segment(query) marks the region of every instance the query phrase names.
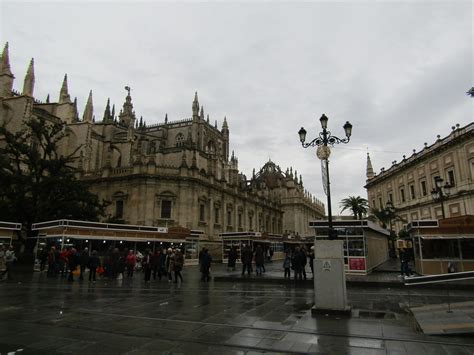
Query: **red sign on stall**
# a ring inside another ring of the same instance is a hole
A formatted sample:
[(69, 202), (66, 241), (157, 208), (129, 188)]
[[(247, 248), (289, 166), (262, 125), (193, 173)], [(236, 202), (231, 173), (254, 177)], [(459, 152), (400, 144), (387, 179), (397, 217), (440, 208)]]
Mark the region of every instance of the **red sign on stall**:
[(366, 258), (350, 258), (349, 261), (349, 270), (366, 270), (365, 259)]

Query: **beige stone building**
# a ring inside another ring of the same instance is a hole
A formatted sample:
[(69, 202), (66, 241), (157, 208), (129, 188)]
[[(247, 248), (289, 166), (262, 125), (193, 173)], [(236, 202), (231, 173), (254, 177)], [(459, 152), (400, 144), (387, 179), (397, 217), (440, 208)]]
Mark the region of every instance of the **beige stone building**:
[[(407, 222), (396, 221), (394, 226), (398, 232), (406, 223), (418, 220), (443, 218), (443, 209), (446, 218), (474, 214), (474, 123), (470, 123), (462, 128), (458, 125), (452, 127), (452, 132), (444, 138), (439, 137), (432, 145), (425, 144), (424, 149), (419, 152), (414, 152), (410, 157), (405, 157), (399, 162), (394, 161), (389, 170), (382, 169), (378, 175), (374, 173), (369, 155), (367, 159), (367, 181), (366, 186), (370, 208), (384, 209), (388, 201), (392, 201), (397, 214)], [(432, 191), (436, 186), (435, 181), (443, 178), (442, 187), (448, 183), (451, 187), (442, 191), (446, 195), (443, 202), (433, 198)]]
[(161, 123), (149, 125), (136, 115), (128, 86), (124, 104), (117, 115), (109, 100), (104, 113), (99, 120), (95, 117), (92, 90), (89, 95), (82, 117), (78, 115), (77, 100), (72, 100), (68, 90), (68, 79), (66, 74), (55, 103), (48, 97), (44, 103), (34, 97), (34, 61), (30, 63), (21, 92), (13, 90), (14, 76), (10, 68), (8, 43), (3, 50), (0, 71), (0, 123), (15, 131), (20, 129), (24, 121), (40, 116), (65, 122), (67, 137), (62, 141), (61, 150), (63, 154), (69, 154), (78, 148), (76, 163), (80, 172), (79, 177), (90, 182), (91, 190), (111, 203), (107, 211), (110, 218), (133, 224), (161, 226), (178, 226), (201, 231), (204, 239), (217, 239), (220, 233), (236, 231), (255, 231), (276, 234), (292, 233), (302, 235), (310, 235), (309, 220), (319, 219), (324, 216), (324, 205), (304, 189), (302, 178), (291, 168), (284, 171), (271, 160), (249, 178), (239, 172), (238, 159), (230, 148), (230, 130), (225, 116), (220, 129), (216, 121), (212, 125), (195, 93), (190, 117), (171, 122), (166, 115)]

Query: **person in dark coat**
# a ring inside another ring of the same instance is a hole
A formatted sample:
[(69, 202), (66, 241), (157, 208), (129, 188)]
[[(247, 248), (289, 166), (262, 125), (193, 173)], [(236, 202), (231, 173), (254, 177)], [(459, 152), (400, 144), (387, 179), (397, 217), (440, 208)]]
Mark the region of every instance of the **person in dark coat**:
[(80, 255), (75, 248), (72, 248), (69, 253), (68, 260), (68, 266), (69, 270), (68, 279), (70, 282), (74, 281), (73, 274), (73, 273), (76, 269), (79, 264), (80, 266)]
[(400, 257), (401, 269), (401, 274), (402, 278), (405, 274), (407, 277), (411, 276), (411, 271), (409, 265), (409, 259), (410, 261), (409, 253), (403, 248), (401, 248), (399, 252)]
[(177, 283), (178, 281), (178, 277), (182, 282), (184, 281), (181, 272), (184, 266), (184, 256), (180, 249), (179, 248), (175, 250), (174, 263), (174, 271), (175, 281), (173, 282)]
[(232, 246), (230, 250), (228, 256), (228, 270), (231, 269), (233, 270), (231, 271), (235, 271), (236, 267), (237, 253), (235, 246)]
[(295, 282), (303, 280), (302, 279), (303, 259), (305, 257), (301, 252), (300, 248), (296, 247), (293, 253), (291, 261), (292, 267), (294, 271), (294, 278)]
[(89, 282), (91, 281), (95, 282), (96, 280), (96, 271), (99, 266), (100, 268), (100, 260), (97, 254), (97, 251), (93, 250), (88, 262), (88, 266), (90, 270), (89, 277)]
[(250, 275), (252, 270), (252, 265), (251, 265), (253, 257), (253, 253), (249, 246), (245, 246), (242, 251), (242, 255), (241, 259), (243, 268), (242, 269), (242, 276), (244, 276), (246, 269), (249, 276)]
[(303, 245), (300, 250), (302, 263), (303, 263), (302, 268), (302, 272), (304, 280), (308, 279), (307, 278), (306, 271), (305, 269), (307, 264), (307, 252), (305, 247)]
[(167, 276), (166, 265), (166, 254), (165, 250), (161, 249), (160, 250), (160, 251), (158, 259), (158, 278), (161, 282), (162, 276)]
[(153, 279), (156, 280), (159, 269), (159, 264), (160, 252), (157, 250), (154, 251), (151, 261), (151, 267), (153, 275)]
[(89, 263), (89, 251), (87, 247), (85, 247), (80, 256), (80, 273), (79, 280), (82, 281), (83, 281), (83, 275), (87, 266)]
[(263, 269), (264, 261), (265, 257), (263, 248), (259, 245), (258, 245), (255, 252), (256, 273), (257, 276), (262, 275), (262, 272), (265, 270)]
[(202, 274), (201, 281), (206, 281), (207, 283), (210, 279), (210, 269), (212, 261), (212, 258), (209, 253), (207, 249), (204, 249), (203, 254), (201, 259), (201, 263), (200, 270)]
[(144, 256), (142, 260), (142, 268), (145, 274), (144, 281), (148, 283), (149, 281), (150, 283), (151, 273), (151, 266), (152, 252), (148, 249), (147, 249)]
[(311, 246), (309, 256), (309, 262), (310, 268), (314, 279), (314, 260), (315, 256), (314, 251), (314, 246)]

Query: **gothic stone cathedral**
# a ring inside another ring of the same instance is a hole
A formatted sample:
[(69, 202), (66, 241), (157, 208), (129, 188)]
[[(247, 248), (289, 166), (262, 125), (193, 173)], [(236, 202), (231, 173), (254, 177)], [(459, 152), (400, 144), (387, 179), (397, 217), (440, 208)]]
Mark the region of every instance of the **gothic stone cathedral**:
[(60, 147), (64, 155), (80, 147), (76, 161), (80, 179), (90, 182), (91, 190), (102, 198), (111, 202), (108, 208), (109, 217), (131, 224), (162, 226), (178, 226), (202, 231), (204, 239), (215, 240), (224, 232), (255, 231), (277, 234), (290, 234), (309, 235), (308, 221), (324, 217), (324, 205), (304, 189), (301, 177), (291, 169), (283, 170), (271, 160), (249, 178), (238, 171), (238, 158), (229, 149), (230, 132), (226, 117), (220, 129), (205, 118), (196, 93), (192, 105), (192, 117), (176, 121), (168, 121), (167, 115), (162, 123), (146, 125), (141, 118), (137, 120), (129, 87), (123, 106), (117, 116), (108, 100), (102, 121), (94, 119), (92, 91), (90, 93), (81, 120), (78, 115), (77, 100), (72, 101), (68, 91), (68, 79), (65, 75), (57, 102), (50, 101), (49, 94), (45, 103), (34, 98), (34, 63), (32, 59), (27, 71), (22, 92), (13, 90), (14, 77), (10, 68), (8, 42), (2, 52), (0, 75), (0, 123), (12, 131), (20, 129), (24, 121), (41, 116), (49, 120), (61, 120), (66, 123), (66, 135)]

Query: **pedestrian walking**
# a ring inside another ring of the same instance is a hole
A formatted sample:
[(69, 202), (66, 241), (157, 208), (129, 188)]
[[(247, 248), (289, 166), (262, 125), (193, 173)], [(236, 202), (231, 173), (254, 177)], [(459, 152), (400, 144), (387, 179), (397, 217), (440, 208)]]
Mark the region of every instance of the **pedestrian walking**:
[(80, 264), (80, 256), (76, 249), (75, 248), (71, 248), (67, 259), (68, 261), (68, 268), (69, 272), (68, 275), (68, 279), (69, 283), (74, 281), (73, 273)]
[(146, 283), (150, 282), (151, 274), (151, 264), (152, 254), (151, 250), (147, 249), (145, 252), (145, 254), (142, 260), (142, 268), (144, 272), (145, 275), (144, 280)]
[(93, 281), (94, 283), (96, 280), (96, 273), (97, 269), (101, 266), (100, 260), (98, 256), (97, 251), (93, 250), (88, 262), (88, 266), (90, 271), (89, 274), (89, 282)]
[(403, 277), (405, 275), (408, 277), (412, 276), (411, 275), (411, 270), (409, 266), (409, 255), (407, 251), (403, 248), (401, 248), (399, 252), (400, 260), (401, 277)]
[(300, 250), (302, 263), (302, 272), (304, 280), (308, 279), (307, 278), (306, 271), (305, 269), (307, 264), (307, 260), (308, 260), (306, 248), (303, 245)]
[(255, 255), (256, 271), (256, 275), (258, 276), (262, 276), (262, 273), (264, 269), (264, 261), (265, 257), (263, 249), (260, 245), (258, 245), (255, 251)]
[(291, 264), (293, 265), (291, 266), (294, 271), (294, 278), (295, 282), (302, 281), (302, 277), (303, 261), (304, 256), (301, 252), (300, 248), (296, 247), (292, 255)]
[(151, 261), (151, 267), (153, 278), (153, 280), (156, 280), (159, 269), (159, 262), (160, 252), (157, 250), (156, 249), (152, 256)]
[(168, 279), (168, 283), (172, 281), (172, 273), (174, 270), (174, 257), (173, 250), (170, 248), (167, 249), (167, 250), (165, 262), (165, 266)]
[(136, 255), (135, 255), (133, 250), (129, 250), (128, 254), (126, 258), (125, 263), (127, 270), (127, 277), (133, 277), (134, 270), (136, 265)]
[(167, 276), (166, 265), (166, 250), (160, 248), (160, 251), (158, 259), (158, 278), (161, 282), (162, 276)]
[(5, 261), (6, 269), (3, 276), (7, 273), (7, 277), (8, 281), (13, 279), (12, 271), (14, 263), (17, 259), (14, 251), (13, 246), (9, 246), (5, 253)]
[(285, 257), (283, 263), (284, 272), (284, 276), (285, 280), (286, 278), (290, 279), (291, 277), (290, 273), (291, 263), (291, 258), (289, 250), (287, 250), (285, 254)]
[(80, 259), (80, 273), (79, 280), (82, 281), (83, 281), (83, 275), (87, 266), (89, 263), (89, 251), (87, 247), (81, 252)]
[(244, 248), (242, 251), (241, 262), (242, 260), (242, 276), (244, 276), (245, 272), (246, 270), (249, 276), (250, 274), (251, 276), (252, 267), (251, 263), (253, 258), (253, 253), (249, 246), (244, 246)]
[(175, 253), (174, 262), (174, 267), (175, 281), (173, 282), (177, 283), (178, 281), (178, 277), (182, 282), (184, 281), (181, 272), (184, 266), (184, 256), (180, 249), (178, 248)]
[(237, 251), (235, 247), (236, 246), (232, 246), (228, 254), (228, 271), (230, 270), (235, 271), (236, 269)]
[(6, 253), (5, 248), (2, 244), (0, 247), (0, 272), (1, 276), (0, 279), (4, 279), (3, 278), (6, 273), (6, 262), (5, 255)]
[(314, 277), (314, 260), (315, 256), (314, 251), (314, 246), (311, 246), (309, 256), (309, 263), (312, 274), (313, 279)]
[(210, 278), (210, 271), (212, 260), (212, 258), (209, 253), (207, 248), (206, 248), (203, 253), (201, 263), (200, 270), (202, 274), (201, 281), (209, 282)]
[(47, 277), (53, 277), (57, 275), (58, 269), (56, 255), (56, 250), (55, 246), (51, 246), (50, 250), (48, 253), (48, 264)]

